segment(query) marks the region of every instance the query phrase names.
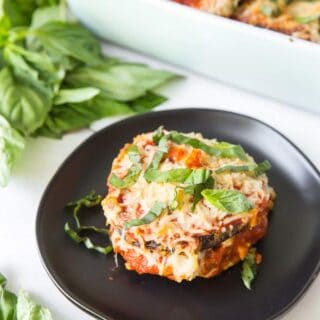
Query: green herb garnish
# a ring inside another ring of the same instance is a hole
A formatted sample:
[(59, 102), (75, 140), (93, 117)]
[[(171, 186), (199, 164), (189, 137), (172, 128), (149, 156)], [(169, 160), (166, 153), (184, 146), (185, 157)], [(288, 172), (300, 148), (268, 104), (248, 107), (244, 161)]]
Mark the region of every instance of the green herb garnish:
[(160, 171), (156, 169), (151, 169), (146, 172), (144, 176), (147, 182), (152, 182), (152, 181), (160, 183), (180, 183), (193, 185), (202, 183), (208, 180), (211, 175), (211, 171), (207, 169), (197, 169), (181, 168), (173, 169), (165, 171)]
[(18, 296), (11, 292), (6, 289), (7, 280), (0, 272), (0, 319), (3, 320), (52, 320), (51, 314), (49, 310), (35, 303), (25, 291), (21, 290), (18, 295)]
[(128, 221), (124, 223), (124, 227), (127, 228), (138, 226), (151, 223), (152, 222), (159, 217), (164, 210), (165, 210), (166, 206), (164, 203), (157, 201), (156, 201), (146, 215), (139, 219), (133, 219)]
[(271, 4), (261, 4), (260, 9), (262, 13), (266, 16), (271, 17), (276, 17), (278, 16), (280, 12), (278, 7), (273, 3), (269, 3)]
[(135, 183), (139, 177), (140, 173), (141, 173), (142, 167), (141, 162), (140, 164), (141, 159), (138, 148), (136, 145), (131, 145), (128, 149), (128, 154), (129, 158), (133, 164), (132, 165), (129, 170), (125, 178), (122, 179), (117, 176), (113, 173), (110, 178), (109, 183), (116, 188), (123, 189), (123, 188), (127, 188)]
[(248, 253), (242, 265), (241, 275), (243, 283), (247, 289), (251, 290), (251, 284), (254, 279), (255, 279), (257, 272), (256, 253), (256, 248), (251, 248)]
[(90, 238), (81, 236), (80, 233), (84, 231), (88, 231), (96, 233), (99, 233), (107, 235), (107, 230), (104, 228), (98, 228), (94, 226), (82, 226), (78, 216), (80, 209), (84, 207), (89, 208), (95, 207), (100, 205), (103, 196), (97, 194), (95, 191), (91, 191), (89, 194), (78, 200), (74, 202), (71, 202), (66, 205), (69, 207), (73, 207), (73, 216), (76, 227), (74, 229), (70, 226), (68, 222), (65, 224), (64, 229), (66, 233), (71, 239), (77, 243), (83, 243), (86, 247), (86, 248), (94, 250), (101, 253), (106, 254), (110, 253), (113, 249), (111, 245), (108, 245), (104, 247), (99, 246), (94, 244)]
[[(0, 5), (0, 97), (0, 115), (6, 119), (12, 132), (16, 131), (23, 136), (44, 136), (52, 138), (60, 138), (63, 134), (89, 126), (92, 122), (105, 117), (147, 111), (166, 101), (166, 97), (152, 92), (154, 88), (176, 77), (172, 72), (152, 69), (145, 65), (125, 62), (118, 59), (104, 56), (101, 49), (100, 41), (89, 31), (74, 20), (70, 21), (65, 1), (55, 0), (1, 0)], [(7, 185), (13, 165), (18, 161), (23, 148), (15, 149), (15, 155), (5, 153), (3, 144), (7, 150), (10, 144), (0, 131), (0, 185)]]
[(317, 15), (303, 16), (299, 16), (295, 17), (295, 19), (298, 23), (303, 24), (308, 24), (316, 21), (320, 19), (320, 14), (315, 14)]
[(259, 164), (249, 165), (238, 165), (240, 166), (232, 165), (226, 165), (220, 168), (215, 171), (217, 174), (235, 172), (246, 172), (255, 176), (258, 176), (262, 174), (271, 169), (272, 166), (268, 160), (265, 160)]
[(246, 212), (253, 208), (252, 205), (242, 193), (238, 191), (233, 190), (213, 189), (215, 190), (205, 189), (201, 193), (205, 200), (209, 202), (210, 204), (223, 211), (230, 213), (239, 213)]

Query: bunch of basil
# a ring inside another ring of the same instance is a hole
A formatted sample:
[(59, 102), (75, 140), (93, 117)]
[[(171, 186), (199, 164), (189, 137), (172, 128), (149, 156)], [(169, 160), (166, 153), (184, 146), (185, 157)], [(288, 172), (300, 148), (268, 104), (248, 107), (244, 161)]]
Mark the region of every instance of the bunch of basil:
[(64, 1), (54, 0), (0, 0), (0, 186), (5, 186), (8, 182), (13, 166), (19, 158), (28, 136), (41, 136), (60, 138), (64, 133), (86, 127), (96, 120), (109, 116), (147, 111), (164, 102), (166, 98), (151, 91), (151, 90), (176, 76), (170, 72), (152, 69), (145, 65), (128, 63), (115, 58), (103, 56), (99, 41), (86, 29), (70, 18)]

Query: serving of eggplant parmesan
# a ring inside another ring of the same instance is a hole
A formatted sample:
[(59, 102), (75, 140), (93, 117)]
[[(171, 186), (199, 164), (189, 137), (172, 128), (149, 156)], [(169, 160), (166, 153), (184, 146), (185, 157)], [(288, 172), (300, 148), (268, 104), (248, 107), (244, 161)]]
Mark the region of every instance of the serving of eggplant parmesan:
[(261, 257), (252, 246), (266, 235), (268, 223), (268, 212), (272, 208), (275, 195), (274, 191), (268, 184), (268, 179), (265, 173), (271, 166), (267, 159), (259, 164), (238, 145), (204, 138), (198, 133), (181, 133), (160, 128), (154, 132), (147, 133), (136, 136), (131, 143), (125, 145), (113, 162), (111, 172), (108, 178), (108, 194), (102, 203), (107, 222), (108, 233), (115, 253), (119, 254), (124, 258), (126, 268), (141, 274), (146, 273), (159, 275), (178, 282), (199, 277), (209, 278), (215, 276), (244, 259), (250, 271), (243, 275), (249, 283), (253, 275), (250, 266), (261, 262)]
[(311, 1), (305, 0), (174, 0), (174, 1), (217, 15), (232, 18), (256, 26), (265, 28), (283, 33), (306, 40), (320, 43), (320, 0)]

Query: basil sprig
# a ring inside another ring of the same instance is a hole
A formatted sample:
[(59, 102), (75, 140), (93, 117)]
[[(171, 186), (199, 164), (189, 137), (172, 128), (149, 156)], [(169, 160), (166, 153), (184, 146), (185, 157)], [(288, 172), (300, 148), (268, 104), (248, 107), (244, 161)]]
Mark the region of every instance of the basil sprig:
[(166, 209), (166, 205), (164, 203), (157, 201), (156, 201), (146, 215), (139, 219), (134, 219), (127, 221), (124, 223), (124, 227), (127, 228), (148, 224), (152, 222), (159, 217), (162, 212)]
[(214, 190), (208, 189), (204, 189), (201, 193), (205, 200), (209, 202), (210, 204), (223, 211), (230, 213), (241, 213), (250, 210), (253, 206), (241, 192), (235, 190), (213, 189)]
[(258, 176), (264, 173), (272, 168), (271, 163), (267, 160), (264, 161), (258, 164), (250, 165), (238, 165), (240, 166), (232, 165), (226, 165), (220, 168), (215, 171), (217, 174), (235, 172), (246, 172), (255, 176)]
[(142, 169), (142, 167), (141, 162), (140, 164), (141, 159), (138, 148), (136, 145), (131, 145), (128, 149), (128, 154), (129, 158), (133, 164), (132, 165), (129, 170), (126, 176), (127, 177), (122, 178), (122, 179), (117, 176), (113, 173), (110, 178), (109, 183), (116, 188), (123, 189), (123, 188), (127, 188), (135, 183), (138, 179)]
[(3, 320), (53, 320), (52, 315), (48, 309), (37, 304), (29, 295), (29, 294), (22, 290), (21, 289), (18, 295), (11, 292), (6, 289), (7, 280), (0, 272), (0, 319)]
[(256, 255), (256, 248), (251, 248), (248, 253), (242, 265), (241, 275), (243, 283), (247, 289), (251, 290), (251, 284), (254, 279), (255, 279), (257, 272), (257, 264), (255, 259)]
[(94, 250), (103, 254), (107, 254), (113, 251), (112, 245), (108, 245), (104, 247), (95, 245), (89, 237), (84, 237), (79, 234), (84, 231), (88, 231), (97, 233), (101, 233), (107, 235), (107, 232), (105, 228), (98, 228), (94, 226), (82, 226), (78, 217), (79, 212), (82, 207), (90, 208), (101, 205), (102, 196), (95, 193), (95, 191), (91, 191), (89, 194), (78, 200), (74, 202), (71, 202), (66, 205), (69, 207), (73, 207), (73, 216), (76, 226), (74, 230), (68, 223), (69, 222), (65, 223), (64, 230), (69, 237), (78, 244), (83, 243), (86, 248)]

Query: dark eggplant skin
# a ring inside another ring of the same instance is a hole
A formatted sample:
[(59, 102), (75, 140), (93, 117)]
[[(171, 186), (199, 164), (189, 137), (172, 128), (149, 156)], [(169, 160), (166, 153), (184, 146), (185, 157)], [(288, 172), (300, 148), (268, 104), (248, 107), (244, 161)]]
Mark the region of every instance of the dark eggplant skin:
[(201, 236), (199, 237), (200, 243), (200, 251), (204, 250), (217, 247), (222, 244), (221, 243), (248, 228), (248, 224), (236, 224), (238, 225), (234, 225), (232, 229), (228, 228), (227, 228), (225, 232), (218, 232), (208, 235)]

